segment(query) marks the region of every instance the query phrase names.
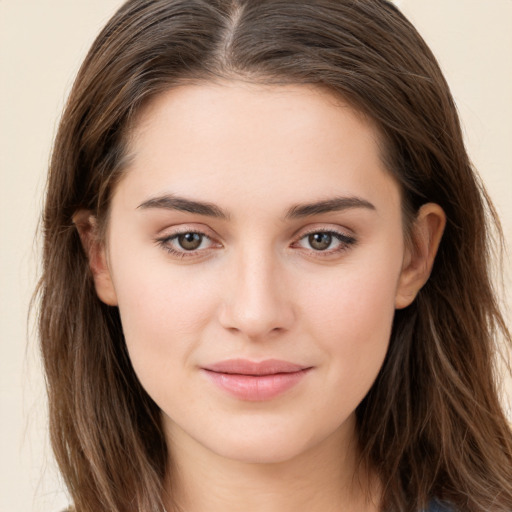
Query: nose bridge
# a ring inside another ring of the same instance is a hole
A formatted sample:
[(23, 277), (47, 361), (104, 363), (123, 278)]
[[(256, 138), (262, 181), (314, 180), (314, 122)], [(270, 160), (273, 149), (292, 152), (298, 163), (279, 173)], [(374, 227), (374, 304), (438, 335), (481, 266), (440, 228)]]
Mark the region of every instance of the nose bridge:
[(241, 333), (250, 338), (259, 338), (275, 332), (287, 330), (293, 321), (293, 307), (285, 285), (286, 281), (285, 270), (272, 250), (264, 244), (259, 244), (260, 248), (246, 247), (237, 253), (234, 263), (235, 267), (230, 274), (232, 281), (229, 291), (224, 299), (223, 310), (221, 321), (225, 328)]

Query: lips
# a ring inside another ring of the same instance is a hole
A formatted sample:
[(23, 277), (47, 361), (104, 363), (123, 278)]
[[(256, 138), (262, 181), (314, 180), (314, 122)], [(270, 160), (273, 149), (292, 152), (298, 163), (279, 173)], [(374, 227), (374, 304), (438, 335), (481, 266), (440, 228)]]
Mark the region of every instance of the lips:
[(223, 391), (239, 399), (249, 401), (260, 401), (269, 400), (282, 394), (294, 387), (304, 378), (311, 368), (285, 361), (271, 359), (257, 362), (241, 359), (232, 359), (212, 364), (201, 369), (204, 375), (214, 384)]
[(233, 374), (250, 375), (256, 376), (261, 375), (270, 375), (280, 373), (292, 373), (306, 369), (306, 367), (288, 362), (274, 359), (265, 360), (260, 362), (255, 362), (242, 359), (232, 359), (212, 364), (204, 368), (207, 370), (219, 373)]

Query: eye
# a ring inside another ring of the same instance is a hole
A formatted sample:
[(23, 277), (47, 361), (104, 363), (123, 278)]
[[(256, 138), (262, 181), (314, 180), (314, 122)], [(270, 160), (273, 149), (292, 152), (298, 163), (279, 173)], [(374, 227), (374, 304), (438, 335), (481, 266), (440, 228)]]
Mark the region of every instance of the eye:
[(316, 250), (322, 251), (326, 250), (332, 245), (333, 237), (331, 233), (322, 232), (320, 233), (316, 233), (308, 235), (308, 242), (311, 247)]
[(216, 244), (211, 238), (204, 233), (190, 230), (191, 231), (184, 231), (156, 239), (155, 242), (172, 255), (181, 258), (197, 256), (201, 253), (205, 253), (210, 249), (220, 246), (220, 244)]
[(356, 239), (353, 237), (337, 231), (316, 231), (308, 233), (299, 239), (299, 241), (295, 244), (300, 247), (314, 252), (331, 254), (340, 252), (346, 250), (350, 246), (356, 243)]
[(186, 251), (190, 251), (198, 249), (201, 245), (203, 241), (204, 235), (197, 233), (189, 232), (191, 233), (186, 233), (177, 235), (175, 239), (179, 246)]

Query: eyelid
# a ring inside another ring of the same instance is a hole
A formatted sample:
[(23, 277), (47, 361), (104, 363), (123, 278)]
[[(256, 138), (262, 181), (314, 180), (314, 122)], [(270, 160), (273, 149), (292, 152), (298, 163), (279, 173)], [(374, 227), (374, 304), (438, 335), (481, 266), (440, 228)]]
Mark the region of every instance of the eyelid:
[[(174, 228), (170, 227), (163, 230), (163, 234), (159, 235), (154, 238), (154, 242), (173, 256), (181, 259), (188, 258), (199, 258), (202, 256), (206, 256), (214, 249), (222, 248), (223, 244), (217, 240), (220, 238), (214, 234), (209, 234), (213, 231), (206, 226), (202, 225), (198, 228), (197, 224), (187, 225), (180, 224)], [(323, 224), (310, 226), (308, 228), (297, 231), (292, 240), (291, 247), (300, 249), (316, 257), (325, 258), (331, 257), (348, 250), (351, 246), (355, 245), (358, 241), (351, 230), (337, 226)], [(178, 236), (188, 233), (196, 233), (211, 241), (210, 247), (188, 251), (185, 249), (181, 250), (173, 248), (169, 241), (175, 240)], [(297, 246), (301, 240), (315, 233), (326, 233), (332, 235), (339, 243), (337, 247), (333, 249), (317, 250)]]
[(347, 228), (343, 228), (339, 225), (327, 224), (316, 224), (302, 229), (297, 231), (296, 233), (299, 238), (310, 234), (322, 232), (323, 233), (336, 233), (348, 237), (353, 237), (353, 234), (351, 230)]
[[(158, 235), (154, 238), (154, 242), (165, 250), (170, 254), (181, 259), (186, 258), (200, 257), (201, 255), (205, 255), (211, 251), (212, 249), (222, 247), (221, 243), (217, 241), (215, 236), (210, 234), (211, 230), (203, 226), (199, 228), (195, 225), (180, 225), (174, 229), (166, 228), (162, 234)], [(181, 235), (187, 234), (190, 233), (194, 233), (212, 241), (212, 246), (207, 248), (191, 250), (189, 251), (176, 249), (171, 246), (170, 242), (174, 240)]]
[(310, 225), (304, 228), (297, 230), (293, 236), (294, 239), (297, 240), (301, 239), (306, 236), (316, 233), (330, 233), (338, 235), (343, 238), (355, 240), (356, 237), (354, 232), (351, 229), (334, 224), (319, 224)]
[(292, 246), (298, 243), (305, 238), (313, 234), (320, 233), (330, 234), (339, 241), (339, 247), (333, 249), (319, 250), (300, 248), (312, 254), (316, 257), (327, 257), (339, 254), (347, 250), (352, 246), (356, 244), (358, 240), (350, 230), (346, 229), (342, 229), (338, 226), (314, 225), (305, 230), (301, 230), (294, 238)]

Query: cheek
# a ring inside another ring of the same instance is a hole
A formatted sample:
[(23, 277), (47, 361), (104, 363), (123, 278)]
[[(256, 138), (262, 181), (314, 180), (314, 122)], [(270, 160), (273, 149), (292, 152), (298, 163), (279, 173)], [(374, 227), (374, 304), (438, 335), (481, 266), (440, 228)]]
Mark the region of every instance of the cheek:
[(200, 340), (199, 334), (210, 319), (215, 309), (215, 301), (208, 281), (183, 271), (177, 272), (169, 265), (149, 261), (142, 267), (135, 264), (118, 265), (116, 269), (115, 282), (120, 314), (129, 355), (136, 373), (144, 384), (151, 386), (153, 381), (167, 375), (164, 380), (170, 379), (177, 369), (186, 368)]
[[(399, 271), (384, 265), (374, 265), (370, 266), (358, 265), (359, 268), (344, 268), (335, 276), (326, 276), (323, 282), (318, 279), (310, 283), (306, 283), (301, 295), (307, 297), (304, 306), (304, 314), (317, 324), (318, 329), (334, 336), (342, 334), (363, 344), (373, 340), (372, 331), (377, 335), (382, 331), (382, 327), (388, 326), (391, 322), (394, 314), (394, 304)], [(390, 329), (384, 328), (385, 333)]]
[(316, 286), (310, 294), (307, 301), (308, 307), (304, 309), (306, 328), (326, 356), (329, 369), (328, 375), (329, 383), (336, 388), (346, 390), (345, 398), (355, 404), (363, 398), (371, 386), (379, 371), (387, 352), (395, 310), (394, 303), (398, 270), (394, 272), (382, 265), (375, 265), (366, 271), (343, 272), (338, 279), (325, 282), (323, 286)]

